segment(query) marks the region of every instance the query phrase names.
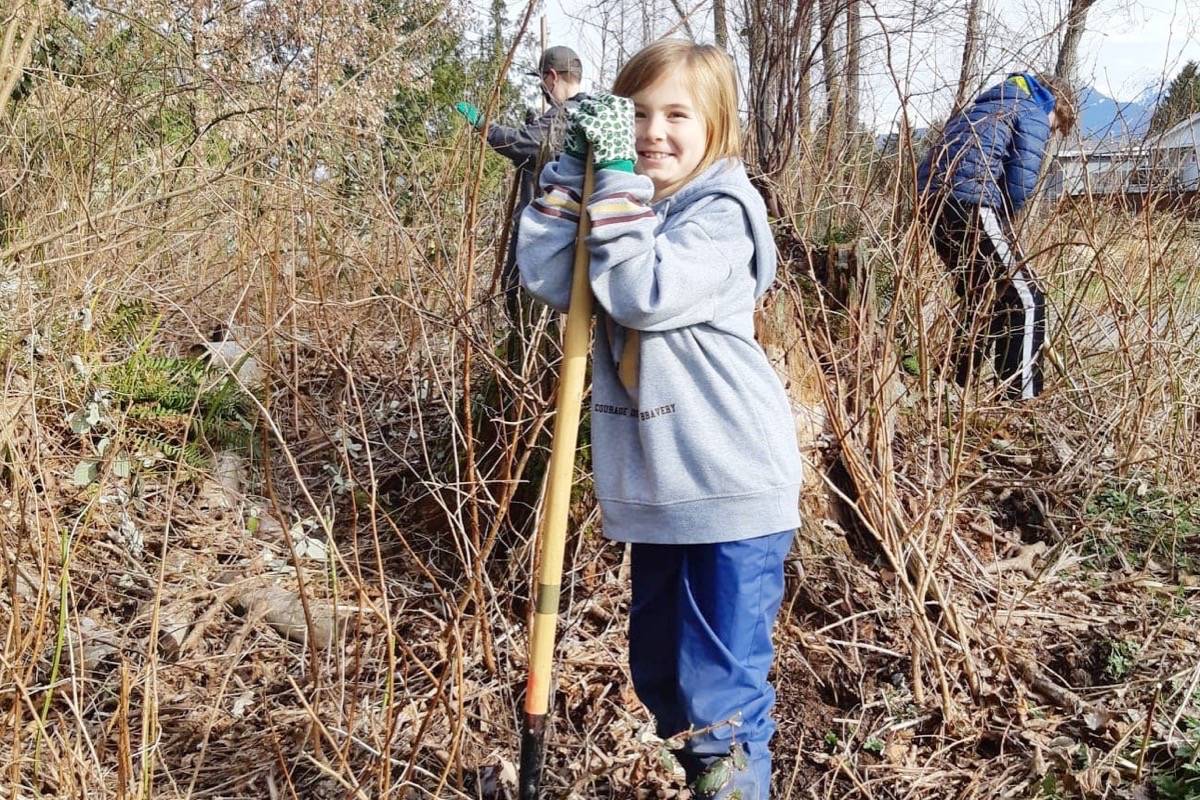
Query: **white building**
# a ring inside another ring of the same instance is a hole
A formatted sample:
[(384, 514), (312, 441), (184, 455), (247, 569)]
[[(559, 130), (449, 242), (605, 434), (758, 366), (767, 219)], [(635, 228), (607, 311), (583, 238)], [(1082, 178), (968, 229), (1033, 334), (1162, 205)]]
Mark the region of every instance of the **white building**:
[(1050, 198), (1092, 196), (1103, 196), (1124, 193), (1139, 154), (1140, 146), (1133, 146), (1126, 142), (1092, 141), (1073, 148), (1065, 148), (1057, 152), (1052, 159), (1046, 175), (1047, 193)]
[(1141, 193), (1163, 191), (1174, 194), (1192, 192), (1200, 190), (1200, 112), (1179, 123), (1147, 143), (1147, 157), (1140, 162), (1130, 178), (1128, 191)]
[(1159, 135), (1141, 142), (1091, 142), (1078, 147), (1059, 151), (1052, 160), (1047, 174), (1047, 191), (1051, 198), (1065, 197), (1131, 195), (1143, 198), (1149, 195), (1156, 195), (1166, 198), (1177, 197), (1200, 191), (1200, 112), (1186, 119)]

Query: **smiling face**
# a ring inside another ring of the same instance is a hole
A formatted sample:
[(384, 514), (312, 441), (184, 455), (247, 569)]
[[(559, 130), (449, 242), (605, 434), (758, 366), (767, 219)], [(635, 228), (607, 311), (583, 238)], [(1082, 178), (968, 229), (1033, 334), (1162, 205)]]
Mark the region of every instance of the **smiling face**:
[(707, 142), (707, 126), (683, 80), (678, 69), (634, 93), (637, 162), (635, 171), (652, 179), (656, 192), (656, 198), (693, 172), (704, 158)]

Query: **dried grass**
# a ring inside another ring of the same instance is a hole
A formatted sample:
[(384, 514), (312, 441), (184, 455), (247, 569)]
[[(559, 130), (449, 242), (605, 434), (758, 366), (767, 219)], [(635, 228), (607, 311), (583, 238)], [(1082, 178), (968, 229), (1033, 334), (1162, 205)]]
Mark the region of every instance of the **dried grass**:
[[(150, 148), (129, 98), (43, 81), (3, 125), (2, 176), (9, 234), (1, 249), (4, 388), (0, 419), (3, 590), (0, 594), (0, 797), (498, 797), (511, 790), (540, 472), (551, 405), (555, 331), (545, 314), (519, 368), (509, 364), (501, 300), (486, 295), (506, 191), (480, 183), (481, 142), (464, 134), (435, 153), (377, 136), (378, 88), (238, 116), (236, 159), (209, 162), (199, 146), (161, 138)], [(809, 260), (792, 253), (761, 335), (791, 385), (813, 474), (778, 631), (778, 797), (1016, 797), (1036, 793), (1050, 774), (1065, 791), (1122, 797), (1172, 766), (1188, 719), (1199, 716), (1195, 531), (1175, 524), (1194, 496), (1200, 453), (1197, 233), (1180, 215), (1118, 213), (1099, 204), (1037, 209), (1026, 238), (1054, 298), (1053, 340), (1066, 372), (1049, 374), (1047, 395), (1018, 413), (987, 393), (947, 390), (948, 284), (919, 237), (890, 214), (894, 175), (806, 195), (796, 237), (819, 242), (834, 210), (858, 224), (875, 282), (861, 281), (851, 312), (830, 303)], [(605, 543), (582, 463), (567, 572), (548, 787), (555, 796), (622, 797), (679, 794), (630, 685), (623, 656), (627, 582), (621, 550)], [(67, 419), (95, 397), (88, 375), (143, 348), (181, 356), (220, 326), (246, 346), (262, 369), (253, 452), (201, 470), (140, 445), (116, 403), (93, 432), (76, 434)], [(256, 93), (211, 83), (196, 93), (200, 118), (220, 107), (253, 109)], [(110, 330), (132, 300), (151, 311), (132, 339)], [(1096, 503), (1120, 492), (1142, 517)], [(96, 461), (95, 480), (76, 485), (78, 463)], [(916, 377), (899, 370), (907, 354), (923, 365)], [(1023, 554), (1026, 570), (995, 567)], [(473, 225), (465, 211), (480, 190)]]

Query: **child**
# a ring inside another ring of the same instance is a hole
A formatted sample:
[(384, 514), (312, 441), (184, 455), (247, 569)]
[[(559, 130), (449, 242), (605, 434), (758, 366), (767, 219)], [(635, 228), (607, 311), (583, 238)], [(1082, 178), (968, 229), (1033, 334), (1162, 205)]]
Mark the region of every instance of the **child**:
[(664, 737), (694, 729), (679, 758), (700, 797), (767, 800), (770, 784), (773, 689), (766, 679), (773, 659), (771, 631), (784, 591), (784, 562), (797, 524), (801, 466), (788, 398), (752, 333), (755, 303), (774, 280), (776, 255), (764, 205), (740, 163), (734, 66), (723, 50), (664, 39), (639, 52), (621, 69), (612, 94), (584, 100), (570, 118), (565, 154), (544, 169), (541, 196), (523, 213), (518, 261), (523, 283), (534, 296), (563, 311), (568, 304), (586, 147), (591, 143), (598, 177), (587, 210), (592, 220), (590, 282), (598, 307), (595, 330), (591, 430), (595, 482), (607, 538), (632, 543), (630, 662), (634, 686)]
[(1052, 132), (1067, 133), (1074, 127), (1075, 114), (1066, 92), (1051, 79), (1018, 72), (978, 96), (972, 105), (949, 119), (941, 143), (932, 148), (918, 168), (918, 188), (931, 223), (937, 254), (956, 278), (956, 290), (966, 306), (955, 359), (956, 381), (965, 387), (989, 348), (994, 348), (995, 370), (1010, 398), (1031, 399), (1042, 390), (1041, 350), (1046, 336), (1044, 293), (1028, 264), (1024, 263), (1012, 229), (1013, 220), (1035, 188), (1046, 146)]

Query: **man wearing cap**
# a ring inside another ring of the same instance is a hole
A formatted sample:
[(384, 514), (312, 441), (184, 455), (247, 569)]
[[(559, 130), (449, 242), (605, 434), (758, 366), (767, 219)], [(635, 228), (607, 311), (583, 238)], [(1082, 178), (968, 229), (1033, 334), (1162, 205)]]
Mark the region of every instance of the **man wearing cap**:
[[(519, 191), (514, 209), (508, 249), (502, 277), (509, 315), (516, 321), (518, 308), (519, 278), (515, 259), (518, 222), (522, 212), (534, 196), (541, 167), (560, 152), (567, 120), (566, 112), (587, 96), (581, 92), (582, 66), (579, 56), (570, 47), (554, 46), (545, 50), (541, 57), (538, 70), (527, 74), (540, 78), (542, 92), (550, 106), (548, 110), (522, 127), (517, 128), (488, 123), (486, 133), (489, 146), (516, 166)], [(477, 106), (464, 101), (456, 104), (454, 108), (470, 124), (478, 129), (485, 123)]]

